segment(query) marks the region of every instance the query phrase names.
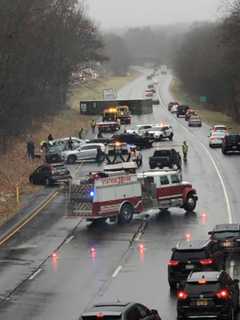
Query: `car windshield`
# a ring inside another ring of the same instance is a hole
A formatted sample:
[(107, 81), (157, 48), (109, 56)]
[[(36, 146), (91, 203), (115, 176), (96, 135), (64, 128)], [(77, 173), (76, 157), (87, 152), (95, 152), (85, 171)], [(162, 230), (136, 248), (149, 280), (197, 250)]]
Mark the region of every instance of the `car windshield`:
[(187, 283), (185, 287), (185, 289), (189, 294), (196, 295), (209, 293), (213, 293), (217, 292), (220, 288), (220, 284), (217, 282), (209, 282), (205, 284), (191, 283)]
[(203, 250), (176, 250), (173, 257), (174, 260), (180, 260), (184, 261), (194, 259), (192, 260), (197, 260), (206, 258), (206, 252)]
[(154, 152), (154, 156), (159, 157), (169, 156), (170, 152), (167, 150), (157, 150)]
[(219, 240), (223, 240), (227, 238), (238, 237), (240, 237), (240, 231), (226, 231), (222, 232), (217, 232), (212, 234), (213, 239)]

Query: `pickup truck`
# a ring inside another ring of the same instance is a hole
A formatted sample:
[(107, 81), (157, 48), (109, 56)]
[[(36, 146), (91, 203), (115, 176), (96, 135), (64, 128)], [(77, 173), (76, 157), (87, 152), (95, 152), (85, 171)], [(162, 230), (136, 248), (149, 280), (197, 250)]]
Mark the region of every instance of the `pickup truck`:
[(159, 150), (155, 150), (153, 156), (152, 155), (149, 159), (149, 165), (151, 169), (159, 168), (161, 169), (165, 167), (174, 168), (174, 165), (177, 169), (181, 169), (181, 157), (179, 153), (174, 149), (157, 149)]

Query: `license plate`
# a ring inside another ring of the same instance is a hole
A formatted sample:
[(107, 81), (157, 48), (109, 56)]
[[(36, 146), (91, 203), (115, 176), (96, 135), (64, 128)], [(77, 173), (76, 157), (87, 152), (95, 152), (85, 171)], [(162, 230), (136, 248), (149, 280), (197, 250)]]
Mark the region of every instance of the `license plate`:
[(199, 300), (196, 302), (197, 307), (198, 306), (207, 306), (208, 305), (208, 301), (203, 299)]
[(231, 148), (236, 149), (237, 149), (237, 146), (234, 146)]
[(187, 265), (186, 264), (185, 269), (190, 270), (192, 270), (194, 267), (194, 265)]

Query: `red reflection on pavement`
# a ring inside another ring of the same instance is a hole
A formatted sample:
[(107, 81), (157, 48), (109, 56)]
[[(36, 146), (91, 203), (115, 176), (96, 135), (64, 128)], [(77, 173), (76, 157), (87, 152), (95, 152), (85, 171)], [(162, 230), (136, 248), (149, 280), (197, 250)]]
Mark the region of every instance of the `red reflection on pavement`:
[(90, 254), (93, 261), (95, 261), (96, 257), (96, 248), (92, 247), (90, 250)]
[(185, 235), (185, 239), (188, 241), (190, 241), (192, 237), (191, 234), (192, 233), (186, 233)]
[(145, 248), (144, 244), (142, 243), (138, 245), (138, 248), (140, 260), (142, 262), (144, 262)]
[(200, 218), (201, 224), (205, 225), (207, 222), (207, 216), (206, 212), (202, 212), (200, 215)]
[(55, 273), (57, 271), (58, 265), (58, 261), (59, 257), (57, 252), (53, 252), (51, 256), (51, 261), (52, 269)]

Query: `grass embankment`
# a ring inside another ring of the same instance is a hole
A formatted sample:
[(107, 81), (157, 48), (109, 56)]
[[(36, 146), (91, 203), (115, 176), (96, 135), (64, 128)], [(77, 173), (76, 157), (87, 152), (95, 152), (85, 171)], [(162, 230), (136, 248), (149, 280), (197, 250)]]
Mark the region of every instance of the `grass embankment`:
[(206, 103), (200, 103), (198, 98), (188, 95), (184, 89), (183, 86), (179, 80), (175, 79), (173, 79), (170, 88), (172, 94), (175, 98), (178, 101), (184, 104), (186, 104), (190, 105), (195, 109), (197, 110), (200, 116), (204, 122), (209, 124), (210, 125), (219, 124), (223, 124), (232, 129), (230, 130), (236, 132), (240, 131), (240, 124), (236, 122), (229, 116), (221, 112), (213, 110), (213, 106), (210, 105)]
[(2, 224), (15, 214), (22, 204), (22, 200), (19, 205), (16, 202), (16, 186), (19, 185), (20, 193), (20, 200), (26, 195), (39, 190), (39, 187), (30, 185), (28, 179), (29, 175), (33, 170), (44, 161), (41, 159), (36, 159), (32, 161), (27, 160), (26, 155), (26, 144), (27, 136), (31, 134), (35, 143), (36, 153), (39, 153), (40, 141), (45, 140), (50, 133), (56, 138), (67, 136), (77, 136), (78, 132), (81, 127), (88, 129), (89, 123), (91, 118), (87, 116), (83, 116), (79, 114), (79, 100), (98, 99), (102, 99), (102, 90), (105, 88), (114, 88), (116, 91), (128, 82), (137, 77), (137, 74), (131, 74), (125, 77), (116, 77), (100, 79), (99, 80), (90, 82), (83, 86), (76, 86), (70, 90), (69, 98), (67, 103), (70, 108), (60, 112), (59, 114), (51, 118), (47, 118), (42, 125), (40, 129), (34, 131), (34, 124), (32, 130), (28, 134), (11, 140), (9, 150), (6, 155), (0, 155), (0, 161), (1, 165), (0, 170), (0, 224)]
[(122, 77), (117, 77), (105, 78), (98, 80), (93, 81), (81, 87), (76, 87), (72, 88), (71, 93), (69, 97), (69, 105), (75, 110), (79, 111), (79, 101), (84, 100), (102, 100), (103, 98), (103, 89), (111, 88), (115, 89), (116, 92), (128, 82), (132, 81), (136, 78), (138, 74), (133, 72), (126, 76)]

